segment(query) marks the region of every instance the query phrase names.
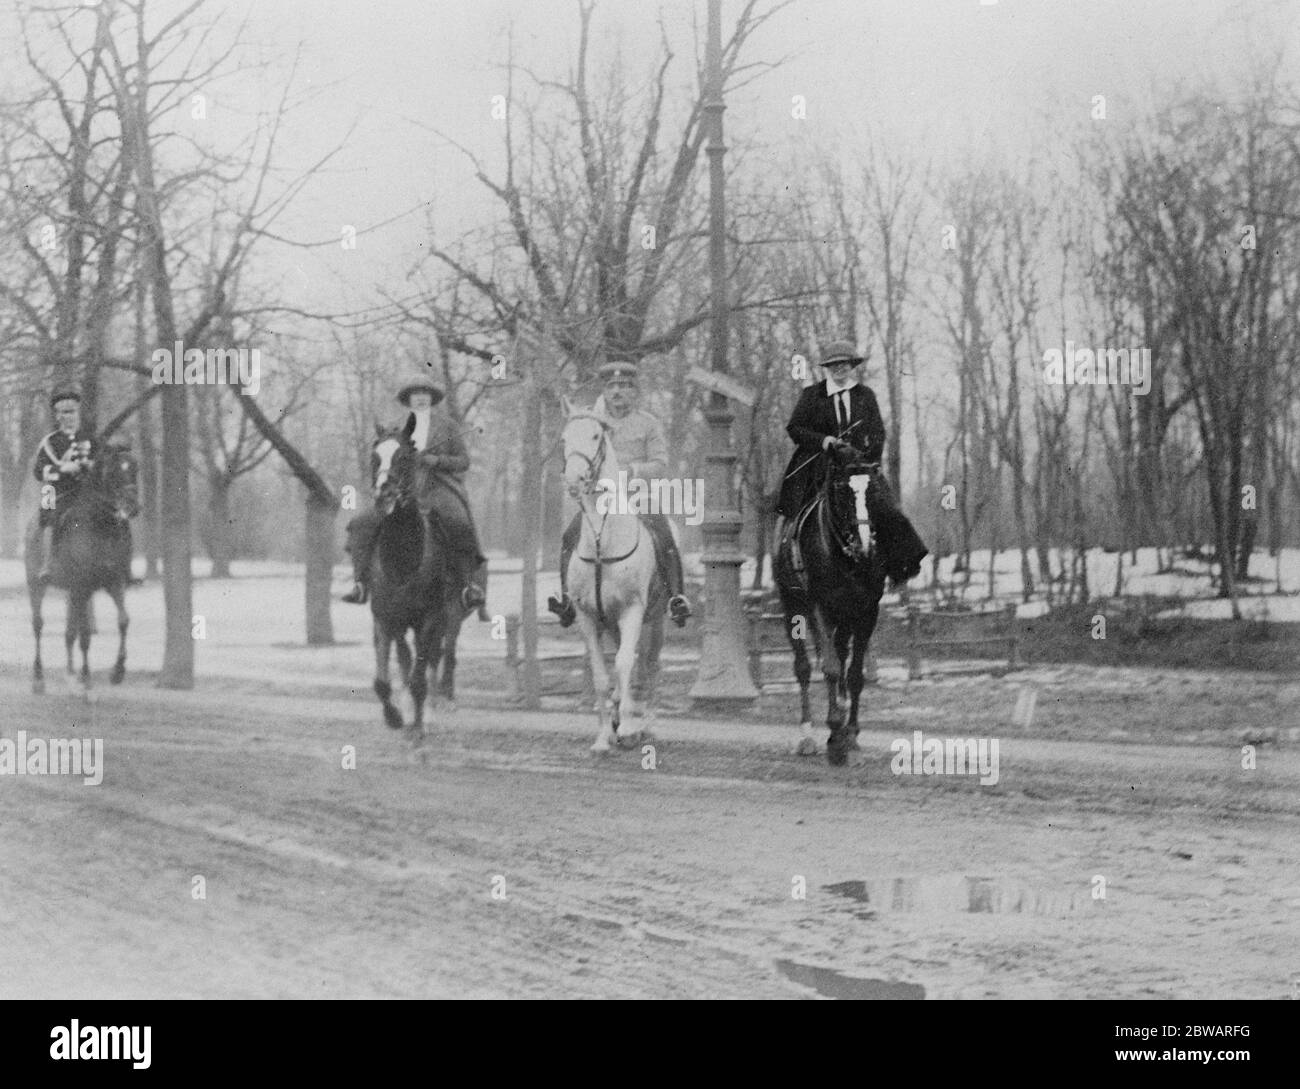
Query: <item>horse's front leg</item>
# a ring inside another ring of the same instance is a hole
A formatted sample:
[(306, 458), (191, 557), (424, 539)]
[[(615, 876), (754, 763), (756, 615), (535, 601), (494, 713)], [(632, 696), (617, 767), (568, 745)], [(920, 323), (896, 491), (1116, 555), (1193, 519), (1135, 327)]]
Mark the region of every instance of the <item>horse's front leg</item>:
[(619, 645), (615, 660), (616, 685), (613, 697), (613, 710), (612, 719), (616, 738), (621, 746), (631, 747), (639, 741), (640, 736), (638, 732), (630, 728), (625, 732), (622, 728), (623, 704), (626, 699), (629, 721), (633, 716), (632, 683), (638, 655), (638, 649), (644, 618), (644, 605), (632, 604), (619, 618)]
[(30, 590), (30, 597), (32, 612), (32, 626), (35, 644), (35, 656), (33, 666), (32, 688), (33, 694), (44, 694), (45, 690), (41, 649), (43, 628), (43, 617), (42, 613), (44, 590), (44, 586), (38, 586)]
[(642, 718), (642, 740), (650, 739), (646, 720), (653, 720), (657, 710), (657, 695), (661, 666), (661, 657), (664, 633), (664, 614), (660, 607), (650, 619), (643, 620), (643, 624), (635, 683), (639, 691), (639, 712)]
[(792, 648), (794, 659), (794, 674), (800, 690), (800, 709), (799, 736), (795, 750), (798, 755), (804, 756), (815, 755), (817, 751), (817, 744), (812, 732), (812, 714), (810, 696), (811, 665), (807, 647), (809, 635), (816, 637), (816, 630), (808, 613), (798, 611), (787, 605), (786, 614), (787, 635)]
[(828, 645), (823, 658), (823, 670), (828, 692), (828, 710), (826, 723), (830, 731), (827, 746), (828, 761), (833, 765), (840, 765), (845, 762), (847, 753), (845, 742), (845, 709), (842, 702), (844, 691), (844, 675), (851, 629), (848, 624), (837, 624), (829, 627)]
[(126, 640), (129, 623), (129, 616), (125, 606), (125, 590), (123, 586), (119, 585), (109, 591), (117, 610), (118, 618), (119, 642), (119, 649), (116, 661), (110, 675), (110, 683), (116, 685), (121, 684), (125, 676), (126, 658)]
[(395, 639), (395, 647), (397, 660), (403, 686), (409, 687), (412, 665), (412, 656), (410, 648), (406, 641), (405, 632)]
[(392, 687), (390, 679), (389, 667), (392, 637), (376, 618), (373, 625), (373, 638), (376, 667), (374, 683), (374, 690), (381, 703), (386, 724), (393, 729), (402, 729), (404, 725), (400, 711), (392, 702)]
[(580, 608), (575, 617), (586, 646), (593, 683), (595, 708), (598, 718), (598, 734), (591, 748), (592, 753), (603, 754), (608, 753), (615, 738), (614, 732), (610, 726), (606, 703), (609, 686), (609, 676), (600, 642), (600, 632), (595, 620)]
[(67, 605), (65, 627), (65, 645), (67, 673), (70, 679), (75, 676), (74, 655), (74, 650), (80, 625), (80, 616), (75, 605), (76, 593), (70, 590), (67, 597)]
[(860, 697), (864, 683), (864, 662), (869, 642), (869, 630), (858, 624), (854, 630), (851, 656), (846, 675), (849, 705), (845, 728), (845, 740), (848, 748), (857, 748), (857, 738), (859, 731), (859, 711)]
[(436, 680), (436, 673), (441, 652), (441, 642), (443, 634), (442, 618), (435, 612), (431, 612), (423, 620), (415, 635), (415, 655), (411, 670), (409, 689), (413, 704), (413, 722), (410, 733), (413, 740), (418, 744), (425, 736), (424, 723), (425, 705), (429, 695), (431, 680)]
[(456, 644), (461, 624), (460, 618), (456, 615), (448, 619), (449, 623), (442, 641), (442, 663), (437, 691), (447, 702), (446, 711), (456, 712), (455, 695)]

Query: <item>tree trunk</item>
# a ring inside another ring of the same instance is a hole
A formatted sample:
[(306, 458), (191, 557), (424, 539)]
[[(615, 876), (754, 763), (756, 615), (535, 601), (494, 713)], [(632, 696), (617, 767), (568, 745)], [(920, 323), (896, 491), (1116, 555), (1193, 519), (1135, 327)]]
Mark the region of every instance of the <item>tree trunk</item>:
[(306, 518), (304, 542), (306, 572), (305, 577), (306, 639), (308, 646), (332, 645), (334, 641), (330, 608), (330, 593), (335, 555), (335, 518), (337, 503), (326, 501), (309, 491), (306, 500)]
[[(225, 473), (217, 472), (209, 475), (209, 514), (211, 521), (209, 536), (209, 552), (212, 564), (211, 578), (226, 579), (231, 577), (230, 565), (234, 550), (232, 519), (230, 515), (230, 500), (231, 481)], [(310, 618), (307, 623), (310, 630)]]
[[(159, 573), (159, 475), (151, 406), (146, 402), (139, 410), (140, 472), (141, 497), (143, 524), (143, 538), (139, 545), (144, 553), (146, 561), (146, 578), (157, 578)], [(148, 378), (142, 378), (141, 383), (147, 382)]]
[(541, 449), (542, 409), (536, 383), (530, 378), (525, 405), (525, 414), (522, 438), (522, 468), (520, 498), (521, 558), (521, 626), (523, 637), (522, 693), (524, 705), (530, 708), (540, 707), (540, 679), (537, 660), (538, 641), (537, 618), (537, 564), (540, 547), (542, 478)]

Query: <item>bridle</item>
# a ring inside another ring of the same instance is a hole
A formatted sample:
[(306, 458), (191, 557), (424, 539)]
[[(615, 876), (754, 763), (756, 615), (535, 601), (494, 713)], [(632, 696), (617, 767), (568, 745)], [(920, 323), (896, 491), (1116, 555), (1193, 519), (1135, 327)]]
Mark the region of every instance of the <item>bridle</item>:
[[(855, 564), (868, 560), (877, 550), (876, 532), (874, 523), (866, 509), (865, 490), (861, 500), (861, 512), (857, 508), (858, 497), (855, 491), (854, 531), (842, 534), (839, 529), (834, 502), (834, 492), (837, 487), (853, 490), (846, 479), (835, 481), (834, 466), (828, 464), (823, 485), (823, 531), (845, 557)], [(872, 481), (879, 471), (879, 465), (863, 461), (857, 462)], [(870, 548), (864, 549), (861, 539), (861, 530), (865, 525)]]
[(591, 419), (598, 423), (601, 429), (594, 458), (589, 456), (582, 450), (565, 451), (565, 469), (572, 458), (580, 458), (588, 467), (576, 483), (569, 485), (570, 495), (576, 498), (579, 492), (588, 496), (597, 490), (596, 485), (600, 478), (600, 472), (603, 467), (608, 449), (609, 429), (605, 422), (593, 414), (585, 414), (572, 417), (569, 422), (578, 419)]
[[(372, 452), (386, 441), (393, 441), (397, 443), (397, 447), (389, 458), (387, 467), (383, 469), (383, 480), (376, 483), (381, 466), (376, 465), (372, 484), (377, 509), (386, 509), (390, 513), (409, 504), (411, 500), (410, 495), (412, 485), (409, 458), (404, 456), (407, 445), (400, 436), (386, 436), (375, 443)], [(402, 462), (401, 471), (397, 471), (400, 458)]]

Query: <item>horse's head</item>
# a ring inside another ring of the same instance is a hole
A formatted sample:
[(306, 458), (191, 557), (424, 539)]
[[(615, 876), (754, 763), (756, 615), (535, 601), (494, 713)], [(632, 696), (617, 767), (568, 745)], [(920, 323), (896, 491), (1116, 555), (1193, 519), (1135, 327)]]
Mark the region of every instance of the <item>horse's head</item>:
[(140, 511), (137, 462), (129, 448), (123, 445), (103, 445), (97, 453), (93, 478), (98, 492), (112, 507), (117, 516), (124, 519), (135, 517)]
[(590, 494), (597, 489), (610, 449), (610, 423), (606, 417), (592, 410), (575, 406), (565, 397), (563, 403), (567, 419), (562, 435), (564, 451), (564, 478), (570, 495), (575, 498), (582, 494)]
[(824, 486), (830, 519), (837, 537), (845, 544), (847, 550), (861, 560), (869, 558), (875, 549), (875, 533), (868, 504), (868, 494), (879, 478), (880, 467), (867, 461), (865, 455), (855, 448), (846, 448), (843, 453), (828, 456)]
[(383, 429), (376, 425), (376, 438), (372, 445), (371, 460), (372, 485), (376, 507), (380, 514), (386, 516), (410, 501), (413, 483), (415, 459), (415, 450), (400, 429)]

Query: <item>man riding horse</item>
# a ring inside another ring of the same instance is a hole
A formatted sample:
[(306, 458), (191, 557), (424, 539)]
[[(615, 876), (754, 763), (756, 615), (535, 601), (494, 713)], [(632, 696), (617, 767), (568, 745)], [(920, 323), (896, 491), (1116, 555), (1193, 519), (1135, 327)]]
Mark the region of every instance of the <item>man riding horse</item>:
[[(461, 603), (467, 612), (485, 605), (486, 559), (481, 553), (463, 479), (471, 460), (454, 420), (432, 410), (445, 396), (439, 387), (423, 382), (405, 386), (396, 399), (410, 411), (402, 433), (418, 452), (416, 498), (421, 514), (439, 529), (454, 560), (457, 584), (462, 586)], [(351, 603), (365, 604), (369, 596), (368, 573), (380, 522), (378, 515), (372, 510), (353, 519), (348, 528), (354, 571), (354, 589), (342, 599)]]
[(93, 464), (93, 435), (82, 427), (81, 395), (73, 390), (59, 390), (51, 396), (50, 405), (58, 427), (41, 439), (35, 462), (34, 476), (42, 486), (41, 492), (38, 531), (33, 542), (39, 551), (40, 563), (38, 578), (44, 584), (51, 580), (54, 532), (61, 512), (66, 510), (79, 493)]
[[(817, 494), (818, 472), (823, 458), (858, 449), (873, 466), (880, 462), (887, 434), (874, 392), (858, 380), (857, 369), (865, 360), (848, 341), (835, 341), (825, 347), (821, 364), (828, 378), (804, 389), (786, 428), (797, 447), (789, 463), (776, 510), (783, 518), (776, 539)], [(920, 562), (929, 552), (907, 518), (897, 506), (885, 477), (878, 472), (872, 481), (871, 496), (878, 528), (877, 540), (886, 574), (898, 585), (920, 574)]]
[[(636, 408), (639, 394), (637, 365), (630, 361), (612, 361), (601, 367), (597, 373), (604, 381), (604, 391), (593, 410), (607, 419), (611, 426), (613, 446), (626, 468), (629, 480), (637, 479), (648, 482), (665, 474), (668, 467), (668, 445), (661, 423), (657, 418)], [(681, 628), (691, 613), (690, 605), (683, 593), (684, 583), (681, 559), (667, 515), (662, 513), (641, 513), (642, 521), (655, 543), (659, 574), (669, 591), (669, 610), (674, 623)], [(578, 512), (562, 535), (560, 563), (561, 591), (548, 599), (548, 609), (559, 617), (561, 626), (566, 628), (575, 621), (575, 609), (567, 590), (567, 567), (580, 536), (582, 515)]]

